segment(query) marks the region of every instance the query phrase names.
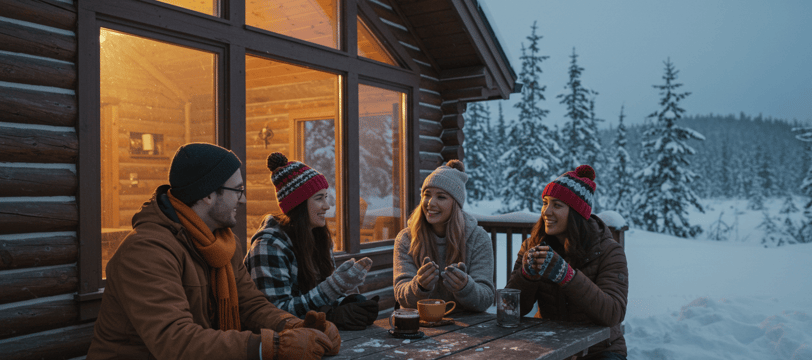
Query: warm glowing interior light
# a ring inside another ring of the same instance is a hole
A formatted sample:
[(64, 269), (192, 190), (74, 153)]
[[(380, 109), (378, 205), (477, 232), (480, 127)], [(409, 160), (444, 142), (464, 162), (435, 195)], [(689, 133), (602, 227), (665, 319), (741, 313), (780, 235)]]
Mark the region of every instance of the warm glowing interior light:
[(339, 50), (340, 39), (339, 0), (247, 0), (245, 4), (246, 8), (245, 19), (246, 24), (255, 27)]
[(386, 49), (372, 32), (359, 17), (357, 21), (358, 42), (357, 46), (358, 50), (358, 56), (364, 57), (392, 65), (396, 66), (398, 65)]
[(174, 5), (180, 7), (210, 15), (218, 17), (220, 16), (221, 0), (156, 0), (158, 1)]
[(180, 145), (190, 142), (216, 142), (217, 105), (216, 84), (217, 55), (211, 53), (102, 28), (100, 34), (100, 116), (102, 235), (102, 271), (122, 239), (131, 229), (131, 219), (158, 186), (167, 183), (167, 176), (171, 157)]

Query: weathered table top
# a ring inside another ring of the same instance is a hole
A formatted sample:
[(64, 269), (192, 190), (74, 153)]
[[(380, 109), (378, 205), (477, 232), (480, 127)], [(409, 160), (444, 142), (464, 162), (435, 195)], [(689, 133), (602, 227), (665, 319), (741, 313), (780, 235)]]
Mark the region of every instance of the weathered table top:
[(514, 328), (504, 328), (496, 325), (496, 315), (487, 313), (458, 313), (451, 316), (456, 324), (432, 328), (420, 327), (426, 336), (418, 340), (407, 340), (395, 338), (388, 334), (389, 325), (387, 317), (376, 321), (374, 325), (362, 331), (341, 331), (342, 341), (340, 354), (327, 359), (434, 359), (441, 357), (447, 357), (451, 359), (531, 359), (562, 360), (581, 353), (590, 346), (609, 338), (610, 332), (608, 327), (577, 324), (523, 317), (519, 326)]

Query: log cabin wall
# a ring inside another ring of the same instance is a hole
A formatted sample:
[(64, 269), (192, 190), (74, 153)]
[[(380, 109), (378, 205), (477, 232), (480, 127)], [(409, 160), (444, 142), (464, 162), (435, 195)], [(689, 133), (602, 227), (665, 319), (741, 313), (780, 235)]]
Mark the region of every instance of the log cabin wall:
[(78, 291), (77, 263), (79, 254), (77, 235), (79, 216), (76, 197), (78, 182), (76, 168), (79, 144), (77, 135), (76, 6), (70, 1), (44, 0), (0, 0), (0, 31), (0, 353), (4, 359), (25, 359), (78, 356), (87, 352), (93, 323), (80, 323), (74, 294)]
[[(0, 353), (4, 359), (71, 358), (86, 354), (92, 334), (95, 315), (86, 313), (79, 307), (79, 259), (82, 254), (77, 236), (80, 219), (77, 203), (78, 185), (77, 168), (79, 144), (77, 106), (77, 12), (75, 2), (68, 0), (0, 0), (0, 133), (0, 322)], [(419, 188), (425, 176), (448, 159), (463, 159), (465, 102), (508, 97), (516, 76), (504, 80), (498, 74), (502, 65), (477, 54), (477, 34), (467, 34), (465, 28), (471, 28), (473, 0), (358, 0), (359, 13), (364, 15), (379, 32), (382, 41), (419, 75), (419, 90), (410, 103), (410, 122), (417, 128), (410, 147), (416, 155), (411, 202), (419, 203)], [(115, 201), (123, 205), (104, 227), (114, 228), (127, 222), (158, 184), (165, 183), (169, 158), (136, 159), (129, 148), (134, 133), (160, 132), (167, 135), (162, 140), (167, 148), (174, 148), (180, 143), (206, 140), (205, 135), (194, 131), (200, 127), (191, 120), (192, 131), (181, 137), (185, 130), (164, 123), (181, 118), (197, 119), (213, 111), (211, 103), (191, 93), (187, 98), (157, 104), (146, 100), (124, 102), (101, 95), (100, 117), (112, 127), (101, 129), (101, 136), (116, 139), (117, 145), (101, 151), (102, 158), (117, 162), (119, 170), (98, 175), (116, 189)], [(276, 104), (246, 106), (245, 132), (259, 133), (269, 125), (277, 137), (291, 139), (291, 128), (274, 127), (278, 119), (294, 116), (317, 117), (336, 100), (322, 94), (315, 96), (325, 107), (309, 104), (288, 104), (284, 111)], [(364, 294), (381, 296), (381, 310), (394, 306), (391, 246), (365, 252), (377, 262), (361, 289)], [(248, 190), (250, 198), (272, 198), (273, 192), (266, 173), (254, 179), (247, 173), (246, 180), (269, 185)], [(142, 114), (147, 107), (155, 111), (149, 126), (129, 127), (135, 112)], [(259, 144), (245, 144), (245, 153), (279, 151), (290, 152), (290, 148), (266, 148)], [(249, 232), (267, 209), (251, 213), (246, 216)], [(111, 236), (101, 251), (113, 251), (121, 237)], [(253, 99), (252, 84), (246, 84), (246, 99)], [(137, 78), (128, 84), (137, 89)], [(250, 57), (245, 68), (252, 67)]]

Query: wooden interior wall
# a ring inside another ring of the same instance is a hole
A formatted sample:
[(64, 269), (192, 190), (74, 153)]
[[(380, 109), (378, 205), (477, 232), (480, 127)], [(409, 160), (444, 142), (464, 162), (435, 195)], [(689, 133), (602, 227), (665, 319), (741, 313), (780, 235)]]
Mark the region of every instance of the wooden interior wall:
[(93, 323), (80, 323), (77, 304), (72, 295), (78, 291), (77, 263), (79, 254), (77, 235), (79, 216), (76, 203), (77, 182), (76, 165), (78, 154), (76, 82), (76, 7), (70, 1), (44, 0), (0, 0), (3, 18), (0, 22), (0, 329), (0, 353), (4, 359), (71, 358), (85, 353), (89, 344)]

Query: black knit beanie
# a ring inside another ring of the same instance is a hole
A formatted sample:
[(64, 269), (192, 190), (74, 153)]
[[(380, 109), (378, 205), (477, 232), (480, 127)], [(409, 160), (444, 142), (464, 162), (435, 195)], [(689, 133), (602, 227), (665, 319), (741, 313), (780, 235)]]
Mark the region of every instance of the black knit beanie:
[(216, 145), (205, 143), (189, 143), (180, 147), (174, 155), (169, 172), (169, 181), (171, 188), (171, 194), (184, 203), (190, 205), (221, 187), (241, 166), (241, 161), (232, 151)]

